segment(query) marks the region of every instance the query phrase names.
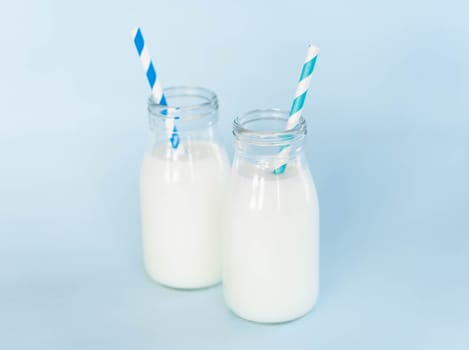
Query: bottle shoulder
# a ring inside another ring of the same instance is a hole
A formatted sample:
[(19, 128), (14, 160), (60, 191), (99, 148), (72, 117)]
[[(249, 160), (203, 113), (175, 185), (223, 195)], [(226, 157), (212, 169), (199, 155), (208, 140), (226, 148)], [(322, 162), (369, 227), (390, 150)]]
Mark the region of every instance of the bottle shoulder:
[(296, 167), (293, 165), (281, 174), (275, 174), (270, 170), (248, 167), (248, 169), (241, 167), (236, 167), (232, 169), (229, 184), (229, 193), (230, 201), (233, 205), (246, 208), (248, 210), (256, 211), (263, 210), (286, 213), (315, 210), (318, 206), (317, 194), (314, 182), (310, 172), (306, 167)]

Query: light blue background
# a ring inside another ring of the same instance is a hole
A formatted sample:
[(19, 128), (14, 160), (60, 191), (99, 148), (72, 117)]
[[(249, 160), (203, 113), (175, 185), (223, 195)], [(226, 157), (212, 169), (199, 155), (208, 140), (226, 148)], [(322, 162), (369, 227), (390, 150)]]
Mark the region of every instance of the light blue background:
[[(338, 1), (189, 1), (113, 2), (44, 0), (3, 2), (0, 6), (0, 169), (0, 349), (462, 349), (469, 349), (469, 102), (469, 7), (466, 1)], [(148, 89), (130, 37), (130, 28), (141, 24), (164, 85), (190, 84), (209, 87), (218, 93), (221, 104), (221, 128), (226, 146), (232, 151), (230, 136), (231, 120), (240, 113), (257, 107), (289, 107), (308, 42), (316, 43), (321, 49), (305, 111), (309, 127), (308, 154), (319, 192), (321, 208), (321, 287), (319, 305), (302, 320), (278, 326), (256, 325), (237, 318), (224, 307), (221, 286), (196, 292), (175, 291), (155, 285), (146, 276), (141, 265), (138, 184), (139, 169), (147, 135), (146, 102)]]

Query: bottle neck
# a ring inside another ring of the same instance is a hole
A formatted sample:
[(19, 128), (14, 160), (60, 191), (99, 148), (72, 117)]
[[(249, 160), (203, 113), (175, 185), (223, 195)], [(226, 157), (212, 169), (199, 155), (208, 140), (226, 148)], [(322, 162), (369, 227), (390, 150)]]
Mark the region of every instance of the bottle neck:
[(213, 110), (209, 115), (199, 116), (196, 118), (187, 118), (181, 115), (174, 118), (165, 118), (162, 116), (156, 116), (153, 114), (149, 114), (149, 124), (151, 132), (156, 133), (160, 133), (165, 131), (170, 126), (176, 127), (176, 131), (182, 135), (182, 133), (200, 133), (209, 132), (215, 128), (217, 124), (218, 120), (218, 110)]
[(301, 157), (304, 155), (304, 144), (303, 140), (294, 142), (287, 145), (265, 145), (255, 144), (248, 142), (244, 142), (239, 140), (235, 140), (235, 156), (241, 159), (251, 162), (270, 162), (277, 161), (280, 159), (287, 161), (291, 161)]

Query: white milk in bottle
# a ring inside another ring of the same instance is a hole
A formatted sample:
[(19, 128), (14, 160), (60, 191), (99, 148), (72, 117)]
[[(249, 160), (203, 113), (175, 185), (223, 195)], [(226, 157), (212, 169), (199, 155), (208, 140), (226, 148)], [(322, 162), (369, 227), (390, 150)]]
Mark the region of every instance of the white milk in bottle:
[[(285, 322), (302, 316), (314, 306), (318, 295), (319, 279), (319, 211), (316, 190), (302, 149), (304, 136), (306, 132), (304, 119), (295, 130), (280, 132), (286, 123), (289, 114), (276, 110), (262, 110), (251, 112), (236, 120), (234, 128), (236, 151), (225, 206), (223, 225), (224, 233), (224, 250), (223, 283), (225, 300), (230, 309), (241, 317), (253, 321), (270, 323)], [(278, 157), (279, 149), (288, 145), (289, 151), (281, 161)], [(274, 174), (272, 170), (287, 162), (286, 170), (280, 174)]]
[[(146, 270), (152, 278), (162, 284), (177, 288), (199, 288), (209, 286), (219, 282), (221, 275), (221, 240), (220, 211), (227, 178), (228, 164), (226, 153), (217, 141), (215, 128), (218, 107), (215, 94), (204, 88), (170, 88), (165, 91), (169, 104), (179, 107), (173, 111), (169, 108), (149, 103), (150, 117), (153, 138), (149, 151), (145, 154), (141, 172), (141, 203), (144, 261)], [(173, 117), (177, 127), (179, 143), (177, 149), (168, 140), (165, 119)]]

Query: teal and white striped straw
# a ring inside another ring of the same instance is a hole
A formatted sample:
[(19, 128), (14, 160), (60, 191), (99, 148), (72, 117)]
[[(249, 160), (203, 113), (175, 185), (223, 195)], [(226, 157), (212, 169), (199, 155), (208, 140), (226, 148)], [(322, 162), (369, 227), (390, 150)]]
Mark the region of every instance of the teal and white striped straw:
[[(139, 56), (149, 84), (151, 89), (154, 101), (158, 104), (166, 106), (167, 102), (159, 79), (155, 69), (147, 47), (144, 40), (141, 29), (138, 27), (132, 30), (132, 37)], [(169, 140), (173, 149), (177, 149), (179, 145), (179, 138), (178, 131), (175, 125), (173, 118), (165, 118), (165, 124), (168, 134)]]
[[(318, 56), (319, 48), (313, 45), (309, 45), (297, 87), (295, 95), (290, 111), (288, 120), (286, 126), (286, 130), (289, 130), (295, 127), (298, 123), (300, 119), (307, 94), (311, 81), (311, 76), (314, 70), (315, 64)], [(274, 169), (274, 174), (281, 174), (285, 171), (287, 164), (285, 163)], [(289, 152), (289, 146), (285, 146), (279, 153), (279, 157), (285, 157)]]

